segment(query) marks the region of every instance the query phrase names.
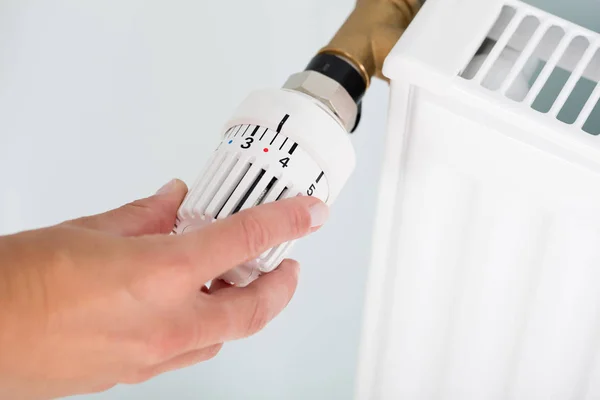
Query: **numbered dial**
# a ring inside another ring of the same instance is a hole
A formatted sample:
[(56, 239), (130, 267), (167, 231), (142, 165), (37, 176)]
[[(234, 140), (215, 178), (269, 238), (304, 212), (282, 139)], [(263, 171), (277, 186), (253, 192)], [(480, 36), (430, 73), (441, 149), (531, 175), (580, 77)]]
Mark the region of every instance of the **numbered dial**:
[[(282, 90), (257, 91), (246, 99), (223, 131), (222, 140), (195, 184), (191, 189), (179, 210), (174, 233), (183, 234), (252, 207), (299, 195), (316, 197), (330, 205), (354, 167), (354, 153), (344, 128), (313, 99), (299, 93)], [(290, 241), (267, 251), (255, 259), (234, 268), (220, 277), (239, 286), (244, 286), (263, 273), (269, 272), (278, 266), (292, 245)]]
[[(213, 155), (205, 172), (192, 188), (179, 211), (174, 233), (179, 234), (200, 227), (217, 219), (222, 219), (251, 207), (299, 195), (316, 196), (326, 203), (329, 191), (325, 174), (316, 163), (296, 142), (285, 135), (282, 131), (289, 116), (287, 113), (282, 119), (276, 130), (252, 124), (238, 124), (227, 129), (223, 139)], [(230, 281), (237, 283), (254, 278), (260, 273), (271, 272), (280, 262), (292, 243), (287, 243), (266, 252), (249, 265), (245, 266), (239, 270), (230, 272)]]
[[(265, 177), (270, 178), (267, 189), (279, 181), (283, 184), (285, 193), (279, 193), (283, 198), (299, 194), (319, 197), (322, 201), (327, 201), (328, 187), (324, 173), (313, 159), (294, 141), (280, 131), (289, 117), (286, 113), (275, 131), (256, 125), (238, 125), (230, 128), (227, 132), (217, 151), (224, 147), (231, 151), (236, 151), (240, 154), (240, 158), (251, 160), (261, 169), (257, 178), (257, 182), (262, 183)], [(260, 202), (251, 205), (262, 204)]]

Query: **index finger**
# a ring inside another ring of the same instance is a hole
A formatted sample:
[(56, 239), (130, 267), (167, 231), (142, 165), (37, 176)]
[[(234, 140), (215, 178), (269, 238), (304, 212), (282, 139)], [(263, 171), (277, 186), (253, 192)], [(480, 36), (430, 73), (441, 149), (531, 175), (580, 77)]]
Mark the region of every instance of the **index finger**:
[(276, 245), (304, 236), (323, 224), (328, 214), (328, 207), (316, 197), (299, 196), (251, 208), (214, 223), (202, 229), (178, 236), (170, 236), (163, 239), (167, 242), (162, 251), (167, 251), (193, 266), (193, 284), (200, 284), (219, 276), (235, 266), (250, 260)]

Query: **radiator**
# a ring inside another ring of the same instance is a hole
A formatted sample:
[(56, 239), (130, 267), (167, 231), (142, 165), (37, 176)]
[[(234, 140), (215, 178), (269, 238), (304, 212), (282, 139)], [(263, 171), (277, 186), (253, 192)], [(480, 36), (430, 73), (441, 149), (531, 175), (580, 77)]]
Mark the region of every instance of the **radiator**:
[(384, 73), (391, 81), (389, 119), (366, 301), (356, 391), (356, 399), (509, 400), (600, 399), (600, 137), (600, 35), (518, 1), (480, 0), (428, 0), (386, 61)]

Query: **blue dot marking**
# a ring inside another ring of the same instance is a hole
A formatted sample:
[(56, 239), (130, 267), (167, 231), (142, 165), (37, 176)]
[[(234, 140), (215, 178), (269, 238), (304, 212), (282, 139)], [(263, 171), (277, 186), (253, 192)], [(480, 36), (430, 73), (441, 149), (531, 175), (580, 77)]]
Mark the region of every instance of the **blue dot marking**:
[(233, 141), (234, 140), (229, 140), (228, 144), (231, 144)]

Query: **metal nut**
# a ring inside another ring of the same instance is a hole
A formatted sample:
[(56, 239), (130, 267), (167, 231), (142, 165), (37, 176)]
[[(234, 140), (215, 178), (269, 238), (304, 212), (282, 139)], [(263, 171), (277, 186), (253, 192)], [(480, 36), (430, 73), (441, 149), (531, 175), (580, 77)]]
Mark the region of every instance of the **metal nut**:
[(344, 88), (336, 81), (318, 72), (312, 71), (305, 71), (291, 75), (282, 88), (298, 91), (309, 95), (323, 103), (332, 113), (338, 117), (348, 133), (352, 130), (356, 121), (358, 109), (356, 104), (352, 98)]

